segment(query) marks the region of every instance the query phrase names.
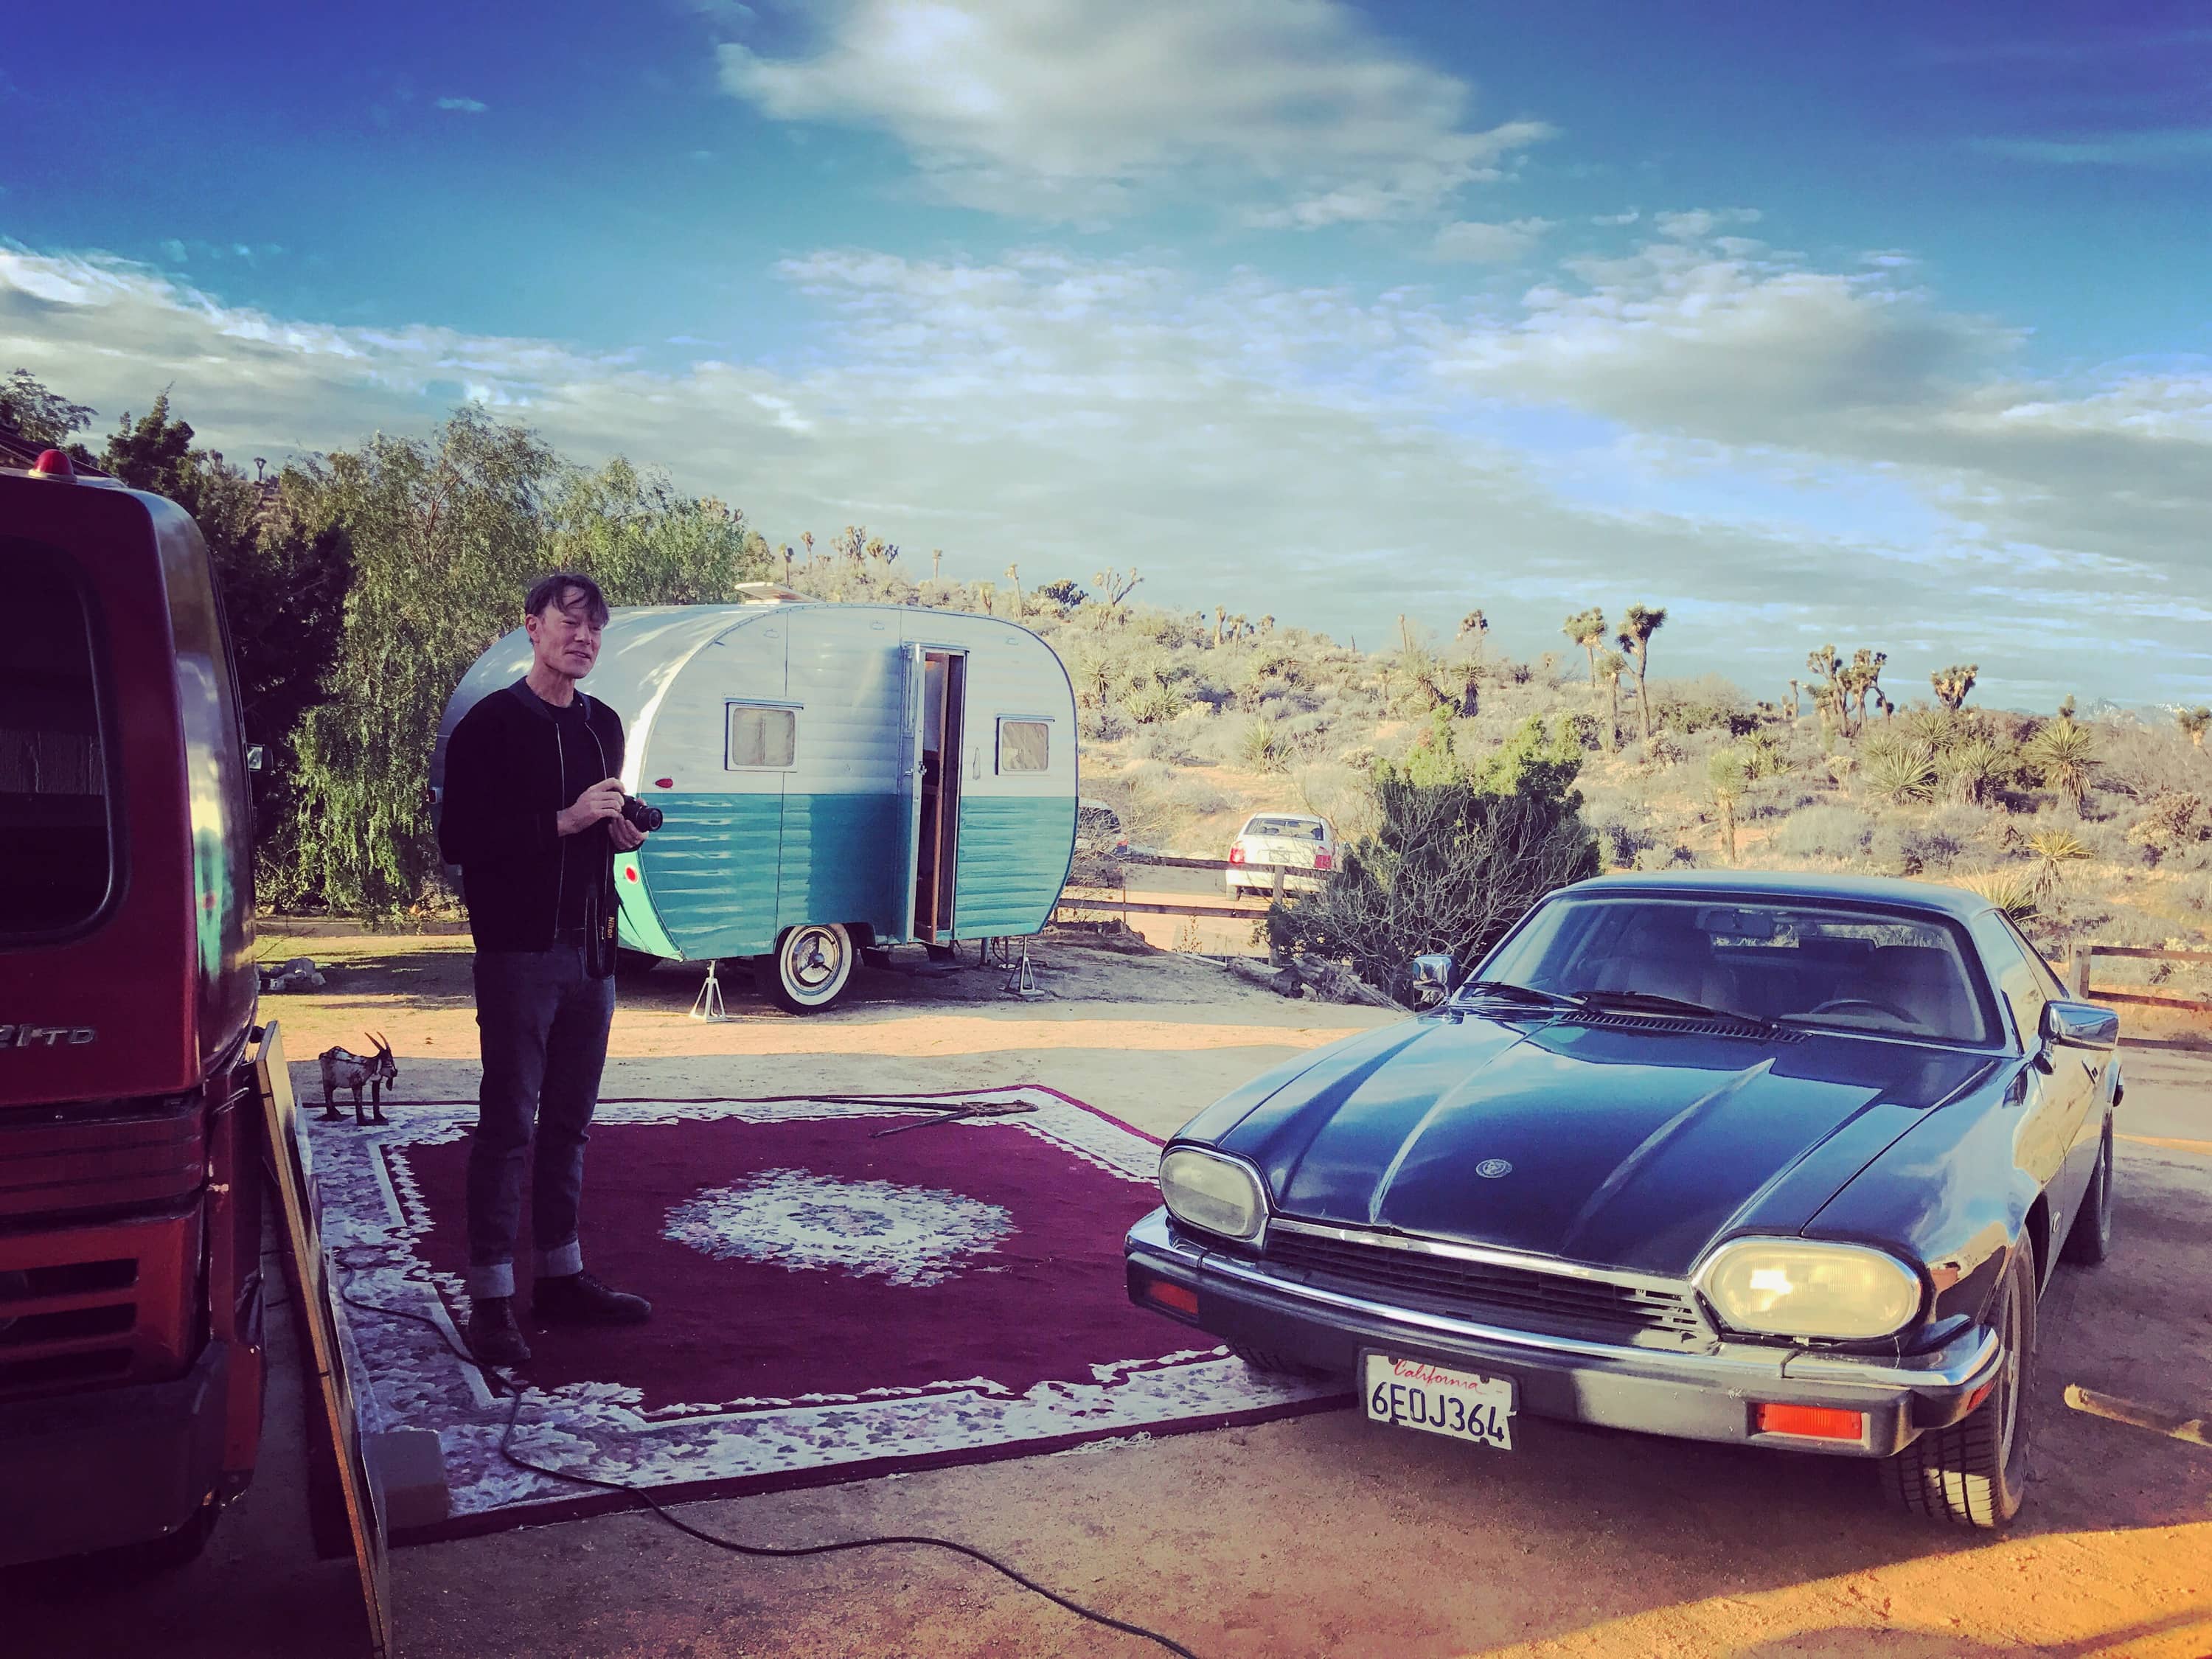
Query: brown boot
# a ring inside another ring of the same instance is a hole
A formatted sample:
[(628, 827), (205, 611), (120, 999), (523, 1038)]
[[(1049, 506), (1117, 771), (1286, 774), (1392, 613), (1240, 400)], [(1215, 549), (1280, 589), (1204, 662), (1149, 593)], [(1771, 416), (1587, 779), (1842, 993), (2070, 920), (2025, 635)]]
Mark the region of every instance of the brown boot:
[(614, 1290), (588, 1273), (580, 1272), (572, 1274), (536, 1279), (532, 1292), (532, 1312), (539, 1319), (549, 1324), (614, 1326), (644, 1322), (651, 1315), (651, 1304), (643, 1297)]

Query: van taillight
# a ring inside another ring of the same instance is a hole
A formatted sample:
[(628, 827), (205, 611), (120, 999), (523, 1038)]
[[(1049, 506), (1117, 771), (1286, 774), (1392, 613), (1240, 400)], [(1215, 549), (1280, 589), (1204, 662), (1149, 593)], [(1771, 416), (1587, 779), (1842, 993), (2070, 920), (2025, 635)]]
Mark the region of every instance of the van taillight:
[(1318, 870), (1333, 870), (1333, 854), (1328, 851), (1322, 851), (1316, 854), (1313, 867)]
[(1240, 865), (1246, 862), (1246, 854), (1241, 845), (1232, 844), (1228, 855), (1228, 862), (1233, 865)]

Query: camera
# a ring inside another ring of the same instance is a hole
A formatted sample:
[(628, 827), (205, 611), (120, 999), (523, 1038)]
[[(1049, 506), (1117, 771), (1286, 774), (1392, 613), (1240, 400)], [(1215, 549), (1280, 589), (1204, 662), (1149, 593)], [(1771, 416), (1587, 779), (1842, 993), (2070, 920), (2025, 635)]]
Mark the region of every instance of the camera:
[(621, 812), (624, 820), (642, 834), (659, 830), (663, 825), (665, 816), (662, 811), (632, 796), (624, 795)]

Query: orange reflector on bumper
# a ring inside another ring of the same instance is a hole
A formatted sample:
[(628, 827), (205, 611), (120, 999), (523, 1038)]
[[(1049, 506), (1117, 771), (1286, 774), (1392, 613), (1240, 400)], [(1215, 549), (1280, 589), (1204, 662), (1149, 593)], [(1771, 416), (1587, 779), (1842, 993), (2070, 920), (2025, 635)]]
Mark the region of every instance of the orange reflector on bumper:
[(1859, 1442), (1866, 1437), (1866, 1416), (1862, 1413), (1841, 1409), (1764, 1402), (1757, 1407), (1757, 1431), (1839, 1441)]
[(1198, 1295), (1194, 1289), (1167, 1279), (1152, 1278), (1146, 1282), (1142, 1292), (1146, 1299), (1166, 1309), (1194, 1317), (1199, 1310)]

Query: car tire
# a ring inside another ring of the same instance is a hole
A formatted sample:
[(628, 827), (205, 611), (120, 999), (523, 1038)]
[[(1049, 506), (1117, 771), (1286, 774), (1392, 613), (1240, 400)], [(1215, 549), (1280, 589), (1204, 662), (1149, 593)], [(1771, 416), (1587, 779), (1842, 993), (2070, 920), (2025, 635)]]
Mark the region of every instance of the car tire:
[(1229, 1350), (1251, 1370), (1266, 1375), (1310, 1377), (1318, 1374), (1316, 1369), (1277, 1350), (1231, 1342)]
[(2103, 1262), (2109, 1255), (2112, 1237), (2114, 1134), (2109, 1118), (2105, 1126), (2095, 1170), (2083, 1205), (2069, 1232), (2062, 1251), (2062, 1260), (2078, 1265), (2092, 1266)]
[(2028, 1473), (2030, 1374), (2035, 1347), (2037, 1297), (2033, 1252), (2024, 1245), (2014, 1253), (1995, 1317), (2004, 1345), (2002, 1361), (1990, 1395), (1967, 1416), (1950, 1427), (1926, 1432), (1881, 1466), (1891, 1498), (1906, 1510), (1934, 1521), (1982, 1529), (2002, 1528), (2016, 1516), (2024, 1500)]
[(756, 959), (757, 979), (763, 994), (789, 1012), (803, 1014), (823, 1011), (837, 1001), (849, 987), (856, 953), (849, 933), (842, 924), (811, 922), (787, 930), (770, 955)]

